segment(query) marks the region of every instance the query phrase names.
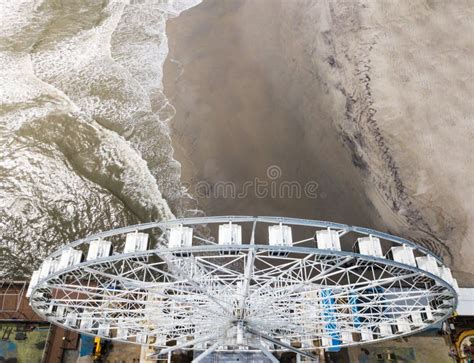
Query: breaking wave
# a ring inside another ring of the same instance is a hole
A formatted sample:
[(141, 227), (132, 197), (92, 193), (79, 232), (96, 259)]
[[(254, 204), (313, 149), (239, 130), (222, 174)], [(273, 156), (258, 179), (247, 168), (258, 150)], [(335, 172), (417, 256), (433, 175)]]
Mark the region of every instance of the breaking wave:
[(0, 16), (0, 275), (28, 275), (44, 256), (59, 245), (94, 232), (127, 224), (184, 215), (196, 205), (180, 184), (180, 164), (173, 159), (168, 124), (175, 112), (163, 93), (162, 78), (163, 64), (167, 55), (166, 20), (197, 4), (201, 0), (109, 1), (38, 1), (2, 0)]

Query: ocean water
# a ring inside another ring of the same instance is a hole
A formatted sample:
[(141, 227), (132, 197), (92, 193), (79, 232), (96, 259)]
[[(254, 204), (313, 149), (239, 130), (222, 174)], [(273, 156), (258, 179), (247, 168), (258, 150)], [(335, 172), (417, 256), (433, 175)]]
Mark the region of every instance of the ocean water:
[(48, 253), (62, 244), (98, 231), (134, 223), (169, 218), (194, 213), (195, 203), (180, 183), (180, 164), (172, 158), (169, 122), (174, 114), (174, 109), (163, 93), (162, 76), (164, 62), (168, 53), (166, 20), (197, 4), (201, 0), (132, 0), (126, 1), (80, 0), (0, 0), (0, 277), (27, 276)]

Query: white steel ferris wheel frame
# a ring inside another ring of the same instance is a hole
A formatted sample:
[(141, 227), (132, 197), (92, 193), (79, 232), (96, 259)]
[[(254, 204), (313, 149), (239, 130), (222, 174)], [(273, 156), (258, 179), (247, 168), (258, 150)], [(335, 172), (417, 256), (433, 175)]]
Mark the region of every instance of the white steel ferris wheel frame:
[[(36, 313), (52, 323), (86, 334), (97, 335), (108, 339), (155, 346), (164, 354), (179, 349), (202, 350), (204, 356), (215, 350), (234, 351), (261, 351), (273, 360), (270, 352), (291, 350), (307, 356), (316, 349), (334, 349), (404, 336), (429, 328), (450, 316), (457, 305), (457, 283), (442, 260), (424, 248), (404, 239), (369, 229), (328, 222), (276, 217), (225, 216), (180, 219), (132, 226), (100, 233), (72, 243), (53, 253), (33, 276), (28, 294), (32, 306)], [(284, 244), (269, 244), (261, 225), (290, 228), (296, 239)], [(215, 232), (217, 225), (242, 225), (242, 241), (221, 243)], [(146, 232), (152, 241), (144, 247), (119, 251), (123, 235)], [(194, 227), (191, 244), (170, 248), (170, 230)], [(83, 259), (93, 241), (103, 241), (112, 240), (115, 249), (97, 258)], [(340, 245), (321, 248), (318, 231), (330, 231)], [(380, 250), (377, 254), (361, 250), (358, 245), (363, 237), (376, 240)], [(65, 264), (61, 258), (71, 251), (82, 257)], [(393, 253), (401, 247), (408, 252), (408, 260)], [(196, 228), (208, 228), (207, 234), (196, 233)], [(431, 269), (421, 262), (431, 260)]]

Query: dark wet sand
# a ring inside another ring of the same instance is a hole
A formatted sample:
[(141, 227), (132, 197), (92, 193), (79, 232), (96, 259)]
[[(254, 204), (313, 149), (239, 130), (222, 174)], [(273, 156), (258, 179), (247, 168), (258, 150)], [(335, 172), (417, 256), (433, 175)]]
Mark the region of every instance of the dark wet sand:
[[(172, 123), (175, 158), (182, 163), (183, 182), (190, 184), (190, 192), (197, 197), (200, 207), (207, 215), (239, 214), (246, 215), (277, 215), (327, 220), (376, 228), (385, 229), (384, 225), (364, 192), (361, 171), (354, 166), (350, 156), (331, 120), (331, 104), (318, 93), (318, 85), (306, 90), (304, 85), (299, 89), (293, 84), (287, 87), (291, 59), (280, 54), (283, 44), (278, 16), (279, 6), (270, 6), (270, 1), (238, 1), (208, 0), (167, 23), (170, 53), (164, 69), (165, 94), (170, 98), (177, 111)], [(213, 185), (221, 180), (236, 183), (236, 191), (243, 191), (244, 183), (257, 177), (264, 181), (272, 181), (266, 175), (267, 167), (277, 164), (283, 175), (275, 180), (278, 190), (281, 180), (296, 181), (303, 185), (310, 181), (318, 182), (317, 198), (295, 197), (275, 198), (271, 196), (261, 198), (250, 192), (246, 198), (200, 197), (194, 193), (197, 184), (202, 186), (203, 182)], [(303, 103), (313, 102), (321, 112), (309, 116), (303, 112)], [(292, 54), (293, 57), (306, 57), (305, 52)]]

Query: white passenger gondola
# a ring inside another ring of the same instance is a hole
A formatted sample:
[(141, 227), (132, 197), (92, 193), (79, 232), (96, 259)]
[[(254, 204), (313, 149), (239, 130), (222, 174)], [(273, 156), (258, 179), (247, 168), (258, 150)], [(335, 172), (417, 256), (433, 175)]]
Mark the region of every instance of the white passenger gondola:
[(452, 285), (453, 281), (453, 277), (450, 268), (443, 266), (442, 265), (439, 269), (440, 273), (440, 277), (451, 285)]
[[(293, 245), (292, 230), (290, 226), (286, 226), (281, 223), (278, 225), (273, 225), (268, 227), (269, 245), (274, 246), (290, 247)], [(268, 252), (270, 255), (281, 256), (286, 256), (288, 253), (283, 250), (280, 251), (276, 250), (271, 250)]]
[(161, 334), (157, 334), (155, 337), (155, 344), (161, 346), (165, 346), (166, 344), (167, 338), (166, 336)]
[(432, 274), (436, 276), (439, 276), (440, 272), (437, 261), (436, 260), (433, 256), (429, 255), (426, 256), (416, 257), (416, 261), (418, 268), (419, 268)]
[(348, 331), (342, 331), (341, 334), (341, 339), (343, 344), (352, 343), (354, 341), (352, 332)]
[(341, 251), (340, 238), (338, 231), (329, 228), (326, 230), (320, 230), (316, 232), (316, 237), (317, 245), (319, 249)]
[(29, 298), (31, 295), (33, 289), (35, 288), (39, 281), (40, 275), (40, 270), (35, 270), (32, 274), (28, 288), (26, 293), (26, 297)]
[(384, 258), (385, 256), (383, 254), (380, 239), (372, 236), (373, 235), (369, 235), (369, 237), (365, 237), (359, 238), (357, 240), (357, 245), (356, 245), (358, 253), (371, 256), (376, 257)]
[(98, 327), (97, 335), (101, 336), (102, 337), (109, 337), (110, 331), (110, 324), (108, 323), (100, 323)]
[(433, 323), (434, 321), (434, 319), (431, 306), (429, 305), (425, 305), (421, 313), (423, 321), (426, 323)]
[(361, 336), (361, 340), (364, 341), (372, 341), (373, 339), (373, 333), (371, 329), (367, 327), (362, 327), (360, 330)]
[(127, 340), (127, 339), (129, 335), (129, 331), (128, 327), (124, 326), (125, 325), (125, 321), (121, 320), (119, 320), (117, 324), (118, 325), (116, 331), (116, 336), (118, 339)]
[(59, 307), (58, 305), (56, 312), (56, 316), (61, 318), (65, 317), (66, 313), (66, 307), (64, 305), (60, 305)]
[(127, 254), (128, 253), (140, 252), (145, 251), (148, 249), (148, 234), (144, 233), (134, 232), (132, 233), (128, 233), (126, 236), (126, 240), (124, 249), (123, 253)]
[[(234, 224), (231, 221), (227, 224), (219, 225), (218, 240), (219, 245), (224, 246), (233, 246), (242, 244), (242, 229), (240, 225)], [(233, 254), (238, 253), (238, 250), (233, 250), (229, 249), (228, 251), (222, 251), (221, 254)]]
[[(418, 268), (422, 270), (432, 274), (436, 276), (440, 276), (440, 272), (438, 264), (436, 260), (433, 256), (429, 255), (426, 256), (416, 257), (416, 261)], [(430, 277), (424, 274), (421, 274), (415, 278), (415, 281), (420, 282), (426, 282), (426, 283), (430, 281)]]
[(61, 270), (78, 264), (81, 263), (82, 259), (83, 259), (83, 255), (82, 251), (76, 250), (75, 249), (70, 247), (67, 247), (62, 251), (61, 255), (59, 259), (58, 270)]
[(321, 339), (321, 344), (324, 348), (324, 346), (328, 347), (326, 346), (332, 346), (333, 342), (333, 338), (326, 336), (322, 336)]
[(380, 336), (384, 337), (393, 335), (392, 327), (390, 323), (386, 322), (380, 322), (378, 326)]
[(403, 317), (396, 319), (395, 332), (398, 334), (408, 333), (411, 331), (410, 324), (409, 320), (407, 318)]
[(148, 335), (144, 333), (138, 333), (136, 336), (136, 342), (140, 344), (146, 344), (148, 340)]
[(46, 258), (40, 268), (39, 279), (40, 280), (41, 280), (47, 277), (56, 271), (57, 265), (58, 265), (57, 260), (50, 258)]
[(452, 305), (451, 301), (444, 299), (437, 302), (438, 305), (437, 308), (442, 310), (446, 310)]
[(61, 319), (64, 317), (66, 310), (65, 306), (63, 305), (57, 305), (55, 300), (52, 300), (50, 304), (49, 305), (47, 313), (51, 316), (55, 316), (57, 318)]
[(94, 240), (90, 242), (88, 252), (86, 259), (88, 261), (89, 261), (110, 256), (112, 252), (112, 243), (109, 241), (101, 239), (97, 239), (99, 240)]
[[(193, 228), (182, 226), (184, 225), (178, 225), (180, 226), (171, 227), (168, 232), (168, 246), (170, 249), (175, 248), (187, 248), (192, 246), (193, 232)], [(188, 256), (190, 252), (184, 252), (180, 251), (174, 254), (176, 255), (183, 256)]]
[(65, 324), (66, 325), (73, 328), (77, 328), (78, 316), (78, 314), (76, 313), (69, 313), (66, 315), (66, 319)]
[(413, 311), (410, 315), (411, 325), (416, 328), (420, 327), (424, 325), (424, 323), (421, 311)]
[(85, 331), (89, 331), (89, 332), (93, 330), (95, 324), (93, 319), (88, 317), (83, 317), (80, 323), (80, 329)]
[[(301, 344), (303, 349), (310, 349), (314, 347), (313, 342), (311, 339), (304, 339), (306, 340), (302, 340)], [(268, 348), (273, 350), (274, 348), (275, 350), (275, 345), (270, 343), (271, 342), (267, 342), (268, 344)]]
[(416, 266), (416, 262), (413, 250), (414, 249), (406, 245), (401, 245), (403, 246), (392, 247), (390, 251), (390, 253), (394, 261), (407, 265), (414, 266)]

